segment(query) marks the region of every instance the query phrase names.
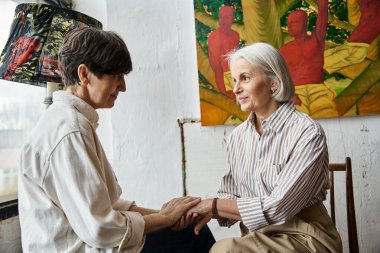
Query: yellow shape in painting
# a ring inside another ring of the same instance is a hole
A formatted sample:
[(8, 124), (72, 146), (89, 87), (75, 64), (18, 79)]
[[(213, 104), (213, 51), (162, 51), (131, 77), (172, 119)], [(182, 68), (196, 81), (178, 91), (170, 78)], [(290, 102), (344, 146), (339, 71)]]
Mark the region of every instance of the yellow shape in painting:
[(226, 90), (232, 90), (234, 89), (234, 85), (230, 71), (226, 72), (224, 72), (224, 82)]
[(201, 106), (201, 124), (202, 126), (213, 125), (220, 125), (224, 124), (227, 119), (229, 118), (230, 114), (211, 104), (203, 101), (202, 100), (200, 104)]
[(308, 114), (314, 118), (336, 117), (339, 116), (336, 107), (334, 100), (335, 96), (335, 92), (329, 88), (326, 84), (307, 84), (305, 85), (299, 85), (295, 86), (295, 91), (302, 103), (300, 106), (296, 104), (296, 107), (298, 110)]
[(363, 61), (367, 55), (369, 47), (369, 44), (365, 43), (355, 42), (345, 42), (347, 43), (334, 47), (325, 50), (324, 55), (324, 69), (330, 73), (336, 72), (348, 66), (359, 63)]

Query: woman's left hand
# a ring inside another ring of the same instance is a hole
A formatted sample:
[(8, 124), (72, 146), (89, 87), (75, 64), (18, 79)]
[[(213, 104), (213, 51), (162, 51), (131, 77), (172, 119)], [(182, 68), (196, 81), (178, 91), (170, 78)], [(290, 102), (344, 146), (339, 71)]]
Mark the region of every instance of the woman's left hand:
[(211, 219), (213, 215), (212, 212), (212, 199), (207, 199), (203, 200), (197, 205), (193, 207), (186, 213), (186, 217), (191, 217), (196, 218), (198, 215), (197, 222), (197, 223), (194, 229), (195, 234), (198, 235), (203, 226), (207, 224)]

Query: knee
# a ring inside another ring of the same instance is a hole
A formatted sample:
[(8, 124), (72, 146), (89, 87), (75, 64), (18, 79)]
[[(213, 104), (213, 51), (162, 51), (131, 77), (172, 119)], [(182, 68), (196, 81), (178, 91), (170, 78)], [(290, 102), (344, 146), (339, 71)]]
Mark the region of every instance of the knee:
[(210, 251), (210, 253), (230, 253), (234, 252), (233, 249), (233, 244), (232, 242), (233, 238), (226, 238), (228, 239), (223, 239), (219, 241), (216, 242), (213, 246)]

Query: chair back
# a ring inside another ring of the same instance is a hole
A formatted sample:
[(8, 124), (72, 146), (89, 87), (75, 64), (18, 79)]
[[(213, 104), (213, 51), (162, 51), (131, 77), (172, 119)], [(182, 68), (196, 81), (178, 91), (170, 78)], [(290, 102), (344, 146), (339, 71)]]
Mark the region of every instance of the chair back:
[(351, 161), (350, 157), (346, 157), (345, 163), (333, 163), (329, 164), (330, 188), (330, 198), (331, 214), (331, 218), (335, 224), (335, 207), (334, 184), (334, 172), (339, 171), (345, 171), (346, 177), (345, 176), (346, 186), (346, 204), (348, 232), (349, 248), (349, 253), (357, 253), (359, 252), (357, 232), (355, 210), (353, 189)]

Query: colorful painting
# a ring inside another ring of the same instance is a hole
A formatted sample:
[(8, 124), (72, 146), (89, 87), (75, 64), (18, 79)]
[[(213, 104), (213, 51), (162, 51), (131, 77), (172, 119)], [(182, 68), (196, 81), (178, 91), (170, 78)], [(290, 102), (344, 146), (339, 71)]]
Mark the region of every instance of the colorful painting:
[(380, 33), (380, 0), (374, 0), (223, 0), (194, 0), (198, 70), (202, 125), (238, 124), (246, 119), (248, 114), (241, 111), (234, 98), (233, 87), (225, 55), (232, 50), (257, 42), (267, 42), (278, 48), (286, 61), (295, 85), (296, 93), (292, 100), (297, 109), (310, 115), (314, 118), (323, 118), (378, 114), (380, 113), (380, 61), (379, 57)]

